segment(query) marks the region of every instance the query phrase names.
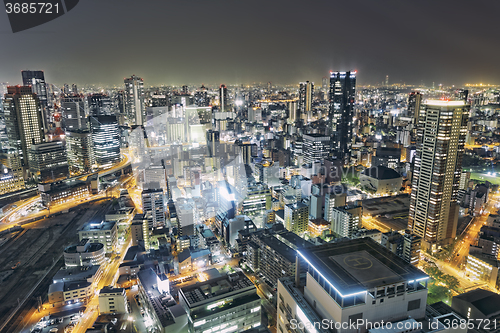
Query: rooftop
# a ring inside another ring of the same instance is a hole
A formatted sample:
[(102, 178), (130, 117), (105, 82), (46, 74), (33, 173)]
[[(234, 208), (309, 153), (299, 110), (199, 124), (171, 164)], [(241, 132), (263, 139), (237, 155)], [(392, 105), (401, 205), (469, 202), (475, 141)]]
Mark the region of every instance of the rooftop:
[(365, 169), (362, 173), (364, 175), (380, 180), (392, 179), (401, 178), (402, 176), (397, 172), (394, 169), (388, 168), (384, 166), (375, 166), (377, 167), (373, 167)]
[(489, 316), (496, 313), (500, 313), (500, 295), (490, 291), (481, 289), (476, 289), (466, 293), (455, 296), (454, 299), (456, 299), (471, 303), (475, 307), (482, 313), (486, 316)]
[(81, 231), (85, 231), (100, 230), (104, 231), (108, 230), (112, 230), (116, 223), (115, 221), (109, 222), (102, 221), (100, 222), (89, 222), (84, 224), (80, 230)]
[(363, 238), (343, 242), (326, 244), (297, 251), (306, 261), (309, 265), (332, 285), (343, 296), (354, 293), (359, 293), (376, 287), (403, 282), (410, 281), (428, 279), (427, 275), (369, 238)]

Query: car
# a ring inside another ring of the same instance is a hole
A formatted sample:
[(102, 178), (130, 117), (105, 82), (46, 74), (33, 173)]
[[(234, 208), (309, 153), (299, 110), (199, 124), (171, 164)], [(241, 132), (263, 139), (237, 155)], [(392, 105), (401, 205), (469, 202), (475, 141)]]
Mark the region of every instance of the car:
[(55, 327), (51, 329), (50, 328), (49, 333), (57, 333), (58, 331), (58, 329), (59, 328)]

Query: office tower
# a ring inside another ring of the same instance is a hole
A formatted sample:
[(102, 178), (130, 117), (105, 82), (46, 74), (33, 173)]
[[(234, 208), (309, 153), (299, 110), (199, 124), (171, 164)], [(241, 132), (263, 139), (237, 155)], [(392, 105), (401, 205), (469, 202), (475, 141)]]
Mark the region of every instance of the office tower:
[(219, 131), (208, 130), (206, 133), (207, 137), (207, 143), (208, 153), (209, 157), (213, 157), (218, 156), (219, 151), (220, 143)]
[(207, 88), (203, 85), (195, 92), (194, 97), (194, 104), (198, 106), (207, 107), (210, 105), (210, 101), (208, 97)]
[(223, 84), (221, 84), (219, 90), (219, 103), (220, 109), (219, 107), (220, 112), (230, 111), (227, 107), (228, 99), (228, 95), (226, 86)]
[(40, 103), (40, 107), (42, 108), (42, 122), (46, 131), (48, 128), (48, 123), (50, 115), (49, 115), (47, 107), (48, 107), (48, 101), (47, 86), (45, 80), (43, 71), (37, 71), (25, 70), (21, 72), (24, 86), (31, 86), (32, 92), (36, 94)]
[(133, 75), (129, 78), (124, 79), (125, 87), (125, 115), (127, 118), (129, 126), (136, 125), (143, 125), (145, 121), (144, 102), (144, 84), (143, 79)]
[(87, 102), (89, 114), (93, 116), (106, 115), (113, 115), (112, 104), (113, 104), (111, 99), (108, 95), (97, 93), (91, 95), (87, 97)]
[(301, 118), (306, 122), (312, 120), (312, 103), (314, 87), (314, 83), (307, 81), (299, 83), (299, 109), (301, 114)]
[[(143, 213), (144, 215), (151, 214), (152, 222), (149, 226), (150, 229), (162, 226), (164, 226), (165, 222), (165, 215), (164, 198), (163, 189), (159, 188), (153, 188), (145, 189), (142, 193), (142, 201)], [(144, 186), (148, 186), (147, 184)]]
[(284, 216), (285, 228), (290, 231), (296, 234), (300, 234), (306, 232), (308, 228), (308, 223), (309, 207), (301, 202), (295, 202), (297, 203), (289, 204), (285, 205), (284, 212)]
[(331, 223), (331, 232), (340, 237), (346, 237), (351, 238), (356, 231), (360, 228), (361, 224), (362, 210), (362, 206), (352, 205), (351, 206), (337, 207), (332, 209), (329, 222)]
[[(297, 250), (298, 259), (303, 259), (306, 270), (305, 282), (302, 275), (296, 274), (296, 277), (284, 277), (278, 280), (277, 303), (277, 322), (278, 332), (303, 332), (302, 327), (308, 328), (307, 332), (325, 333), (330, 332), (351, 333), (355, 332), (359, 333), (388, 331), (389, 321), (394, 331), (403, 332), (404, 330), (394, 330), (395, 327), (405, 327), (406, 322), (414, 326), (420, 324), (415, 320), (423, 320), (426, 314), (427, 290), (427, 275), (378, 244), (370, 238), (363, 238), (354, 240), (332, 243)], [(318, 324), (326, 321), (326, 327)]]
[(330, 137), (325, 135), (317, 134), (303, 134), (303, 151), (304, 163), (312, 163), (317, 161), (321, 161), (328, 157), (330, 152)]
[(0, 150), (0, 170), (1, 174), (0, 179), (0, 195), (3, 194), (25, 189), (24, 174), (23, 170), (17, 149), (10, 147), (3, 147)]
[(298, 108), (298, 102), (296, 101), (292, 101), (288, 102), (288, 117), (287, 122), (291, 124), (294, 123), (300, 118)]
[(69, 175), (68, 160), (65, 145), (63, 141), (52, 141), (54, 142), (49, 142), (31, 145), (30, 154), (30, 171), (36, 180), (40, 183), (48, 183), (67, 178)]
[(411, 92), (408, 97), (408, 107), (407, 105), (408, 111), (408, 116), (413, 117), (414, 119), (414, 123), (417, 127), (422, 99), (422, 94), (419, 92)]
[(70, 131), (66, 132), (66, 146), (70, 172), (78, 174), (91, 172), (95, 165), (94, 147), (92, 137), (92, 133), (89, 131), (84, 131), (78, 130), (76, 131)]
[(354, 114), (355, 96), (356, 72), (331, 72), (330, 80), (329, 113), (329, 129), (331, 137), (333, 154), (337, 159), (341, 160), (344, 165), (348, 165), (350, 162), (352, 139), (353, 116)]
[(95, 161), (98, 167), (104, 167), (109, 166), (120, 161), (120, 136), (116, 116), (96, 116), (90, 118), (93, 146)]
[(411, 231), (422, 238), (422, 247), (435, 249), (437, 245), (443, 244), (455, 238), (458, 218), (458, 207), (456, 202), (460, 178), (469, 111), (469, 107), (464, 100), (445, 101), (441, 100), (428, 100), (423, 103), (419, 116), (417, 138), (417, 151), (414, 170), (408, 226)]
[(72, 96), (66, 96), (61, 99), (61, 104), (63, 120), (63, 127), (65, 131), (87, 130), (89, 128), (88, 111), (86, 100), (84, 96), (74, 95)]
[(42, 120), (42, 112), (38, 96), (32, 92), (32, 88), (28, 86), (9, 86), (8, 91), (4, 99), (4, 114), (9, 144), (18, 150), (20, 155), (22, 166), (29, 167), (29, 151), (32, 144), (38, 144), (44, 142), (44, 134)]

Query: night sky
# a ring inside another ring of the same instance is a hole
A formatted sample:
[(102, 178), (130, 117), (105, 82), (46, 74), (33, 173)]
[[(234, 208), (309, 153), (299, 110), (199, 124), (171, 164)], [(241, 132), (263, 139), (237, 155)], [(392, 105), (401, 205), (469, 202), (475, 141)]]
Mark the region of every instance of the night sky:
[(391, 83), (396, 83), (461, 85), (468, 82), (500, 84), (500, 0), (453, 1), (435, 0), (426, 1), (394, 0), (300, 1), (186, 0), (81, 0), (73, 10), (59, 18), (36, 28), (12, 34), (6, 13), (0, 13), (0, 82), (21, 83), (21, 69), (45, 70), (46, 81), (59, 85), (65, 83), (123, 85), (123, 77), (135, 74), (144, 78), (146, 85), (216, 84), (220, 83), (235, 84), (271, 81), (278, 84), (292, 84), (309, 79), (319, 85), (330, 70), (358, 69), (358, 84), (376, 84), (384, 81), (387, 74)]

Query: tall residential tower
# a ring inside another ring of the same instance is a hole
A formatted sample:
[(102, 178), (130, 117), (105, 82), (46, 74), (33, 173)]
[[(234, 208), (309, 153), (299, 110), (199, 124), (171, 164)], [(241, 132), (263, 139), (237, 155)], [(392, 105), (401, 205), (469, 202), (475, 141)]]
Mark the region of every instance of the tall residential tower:
[(144, 100), (144, 84), (143, 79), (136, 76), (132, 74), (132, 77), (124, 79), (125, 87), (125, 114), (128, 120), (128, 125), (143, 125), (145, 121)]

